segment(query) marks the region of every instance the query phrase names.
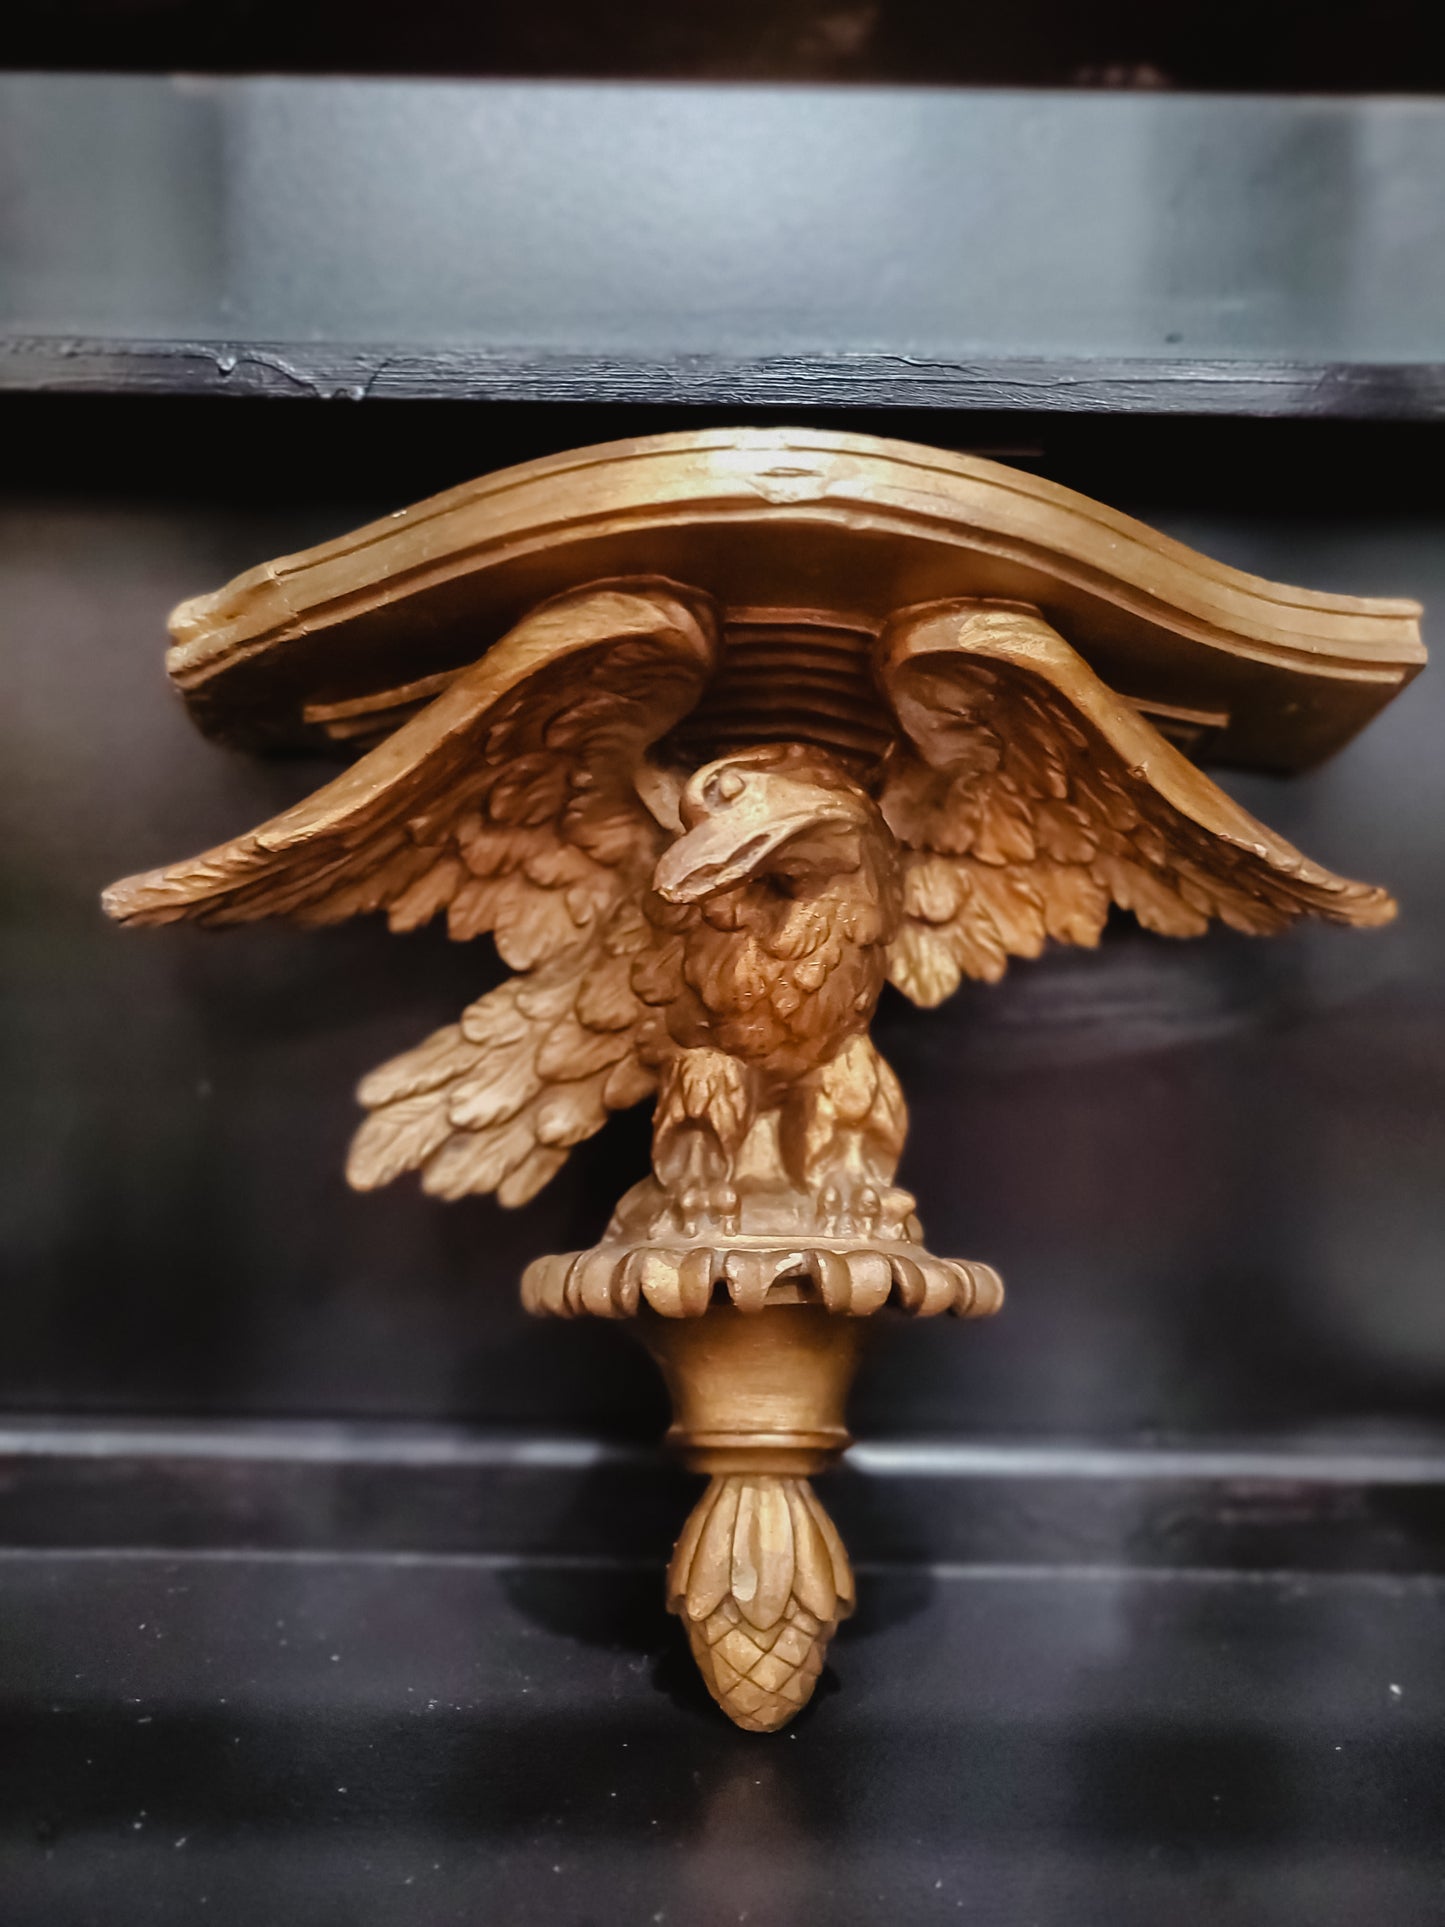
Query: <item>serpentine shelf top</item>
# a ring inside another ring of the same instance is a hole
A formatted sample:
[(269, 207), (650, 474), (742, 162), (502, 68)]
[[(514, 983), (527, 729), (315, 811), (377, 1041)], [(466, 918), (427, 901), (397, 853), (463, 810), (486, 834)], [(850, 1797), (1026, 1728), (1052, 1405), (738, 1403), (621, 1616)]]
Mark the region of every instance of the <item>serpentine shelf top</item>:
[(799, 428), (673, 432), (571, 451), (487, 475), (333, 540), (259, 566), (173, 612), (168, 669), (206, 731), (254, 746), (326, 740), (314, 713), (469, 663), (536, 601), (589, 580), (647, 574), (698, 586), (751, 619), (832, 616), (867, 630), (904, 605), (960, 595), (1033, 602), (1114, 688), (1149, 707), (1203, 719), (1195, 753), (1210, 760), (1280, 770), (1304, 769), (1341, 747), (1421, 668), (1418, 603), (1324, 594), (1271, 582), (1212, 560), (1128, 517), (1045, 479), (987, 460), (867, 435)]

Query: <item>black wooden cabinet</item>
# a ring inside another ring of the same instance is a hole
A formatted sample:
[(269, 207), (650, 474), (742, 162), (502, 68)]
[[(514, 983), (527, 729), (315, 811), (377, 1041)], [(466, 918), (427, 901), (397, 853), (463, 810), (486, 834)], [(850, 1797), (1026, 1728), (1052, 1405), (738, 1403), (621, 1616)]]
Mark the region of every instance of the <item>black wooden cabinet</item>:
[(0, 848), (0, 1262), (0, 1920), (10, 1923), (801, 1922), (1429, 1922), (1445, 1912), (1441, 1634), (1445, 1621), (1445, 903), (1444, 688), (1429, 671), (1335, 763), (1291, 784), (1227, 777), (1237, 795), (1327, 864), (1390, 885), (1404, 909), (1390, 930), (1169, 944), (1129, 928), (961, 995), (932, 1020), (890, 1007), (879, 1029), (916, 1119), (908, 1167), (934, 1245), (998, 1263), (1012, 1296), (992, 1325), (898, 1328), (867, 1367), (852, 1409), (862, 1444), (829, 1493), (862, 1571), (864, 1607), (832, 1651), (838, 1687), (777, 1740), (734, 1733), (705, 1699), (662, 1607), (659, 1569), (688, 1492), (651, 1450), (665, 1412), (650, 1366), (619, 1330), (526, 1321), (515, 1286), (529, 1256), (589, 1241), (646, 1144), (640, 1120), (613, 1127), (524, 1212), (343, 1188), (353, 1080), (489, 981), (484, 948), (381, 931), (119, 934), (98, 915), (102, 883), (246, 826), (315, 785), (315, 762), (248, 762), (201, 741), (162, 676), (163, 617), (178, 598), (476, 473), (566, 446), (689, 423), (817, 419), (1000, 456), (1082, 489), (1238, 566), (1325, 590), (1414, 595), (1445, 607), (1445, 107), (1432, 101), (8, 75), (0, 79)]

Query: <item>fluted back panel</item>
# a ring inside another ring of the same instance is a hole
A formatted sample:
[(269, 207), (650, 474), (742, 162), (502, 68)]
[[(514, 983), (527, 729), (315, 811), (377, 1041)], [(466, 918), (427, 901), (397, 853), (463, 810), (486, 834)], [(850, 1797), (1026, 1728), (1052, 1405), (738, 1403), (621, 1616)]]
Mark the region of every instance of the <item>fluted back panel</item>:
[(803, 740), (823, 746), (866, 773), (878, 765), (895, 733), (890, 714), (882, 703), (870, 664), (875, 632), (864, 624), (841, 626), (835, 616), (806, 610), (741, 609), (727, 613), (720, 667), (699, 705), (672, 734), (670, 743), (681, 759), (695, 764), (736, 749), (774, 740)]

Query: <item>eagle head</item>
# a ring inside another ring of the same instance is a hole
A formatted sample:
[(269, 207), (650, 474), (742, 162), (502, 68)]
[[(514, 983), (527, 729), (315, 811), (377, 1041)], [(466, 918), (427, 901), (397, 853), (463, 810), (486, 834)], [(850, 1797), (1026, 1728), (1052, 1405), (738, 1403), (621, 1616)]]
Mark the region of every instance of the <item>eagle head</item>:
[(866, 868), (876, 847), (891, 840), (875, 803), (829, 752), (796, 743), (765, 744), (721, 757), (694, 772), (682, 791), (678, 810), (684, 832), (657, 863), (653, 881), (657, 894), (672, 904), (698, 903), (748, 882), (767, 880), (785, 894), (797, 894)]

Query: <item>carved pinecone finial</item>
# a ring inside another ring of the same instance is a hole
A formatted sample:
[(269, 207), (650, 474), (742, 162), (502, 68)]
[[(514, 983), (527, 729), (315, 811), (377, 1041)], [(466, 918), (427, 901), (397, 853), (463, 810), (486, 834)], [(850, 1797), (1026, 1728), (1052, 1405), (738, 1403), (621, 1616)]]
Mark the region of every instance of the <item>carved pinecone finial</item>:
[(751, 1731), (774, 1731), (788, 1722), (809, 1700), (836, 1625), (854, 1609), (853, 1573), (841, 1540), (806, 1478), (745, 1473), (714, 1476), (687, 1522), (668, 1569), (668, 1607), (683, 1618), (694, 1658), (711, 1695), (737, 1725)]

